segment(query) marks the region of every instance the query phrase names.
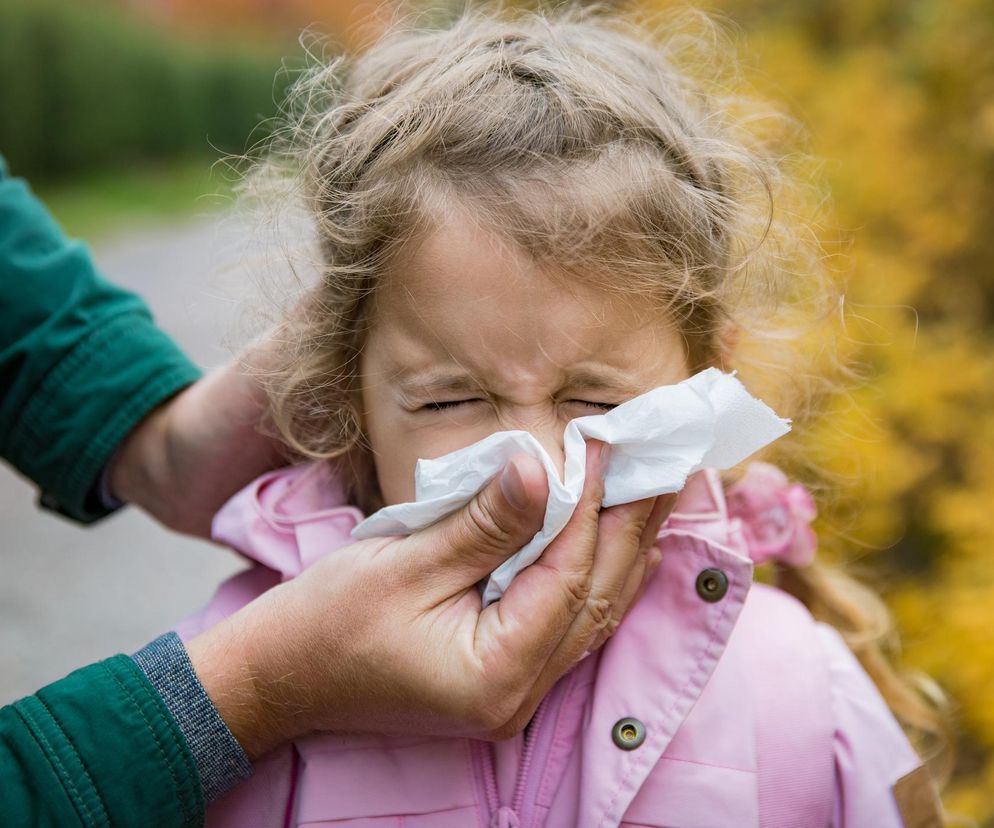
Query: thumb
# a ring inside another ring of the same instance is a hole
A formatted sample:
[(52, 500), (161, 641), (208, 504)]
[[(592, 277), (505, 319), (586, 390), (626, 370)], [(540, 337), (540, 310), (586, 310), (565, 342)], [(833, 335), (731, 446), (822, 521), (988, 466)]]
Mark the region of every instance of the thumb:
[(489, 574), (504, 561), (523, 547), (542, 528), (548, 494), (548, 483), (545, 469), (535, 457), (521, 453), (511, 458), (502, 471), (463, 507), (445, 518), (410, 537), (419, 547), (419, 554), (415, 558), (431, 571), (436, 584), (459, 589), (467, 588)]

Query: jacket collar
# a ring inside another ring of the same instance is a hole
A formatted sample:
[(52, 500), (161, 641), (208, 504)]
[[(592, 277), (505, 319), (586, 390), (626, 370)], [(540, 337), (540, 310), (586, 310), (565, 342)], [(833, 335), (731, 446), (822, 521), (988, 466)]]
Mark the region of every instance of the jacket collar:
[(312, 463), (277, 470), (263, 475), (228, 501), (216, 515), (212, 524), (212, 537), (257, 562), (280, 573), (284, 581), (295, 577), (321, 557), (352, 542), (351, 530), (364, 518), (360, 510), (346, 504), (343, 487), (329, 463)]

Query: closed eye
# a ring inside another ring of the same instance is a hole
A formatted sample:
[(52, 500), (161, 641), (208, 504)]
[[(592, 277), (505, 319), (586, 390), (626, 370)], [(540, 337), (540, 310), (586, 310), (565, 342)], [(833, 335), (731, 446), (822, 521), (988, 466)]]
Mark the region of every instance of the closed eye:
[[(444, 401), (432, 401), (421, 406), (421, 410), (434, 412), (454, 409), (461, 406), (467, 406), (481, 401), (479, 398)], [(604, 412), (612, 410), (617, 404), (611, 403), (575, 399), (566, 401), (567, 403)]]
[(469, 404), (481, 401), (477, 399), (467, 399), (465, 400), (439, 401), (433, 401), (422, 406), (422, 410), (431, 411), (440, 411), (454, 408), (460, 406)]

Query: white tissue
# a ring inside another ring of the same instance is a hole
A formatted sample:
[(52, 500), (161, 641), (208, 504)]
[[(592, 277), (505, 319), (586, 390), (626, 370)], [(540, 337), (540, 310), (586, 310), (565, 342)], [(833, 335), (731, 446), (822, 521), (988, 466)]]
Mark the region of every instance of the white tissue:
[(514, 454), (525, 452), (542, 461), (549, 479), (549, 497), (543, 527), (522, 549), (493, 571), (482, 596), (485, 605), (499, 599), (518, 572), (535, 561), (571, 518), (583, 488), (585, 472), (585, 439), (594, 438), (611, 445), (605, 474), (604, 507), (680, 491), (689, 475), (704, 468), (728, 469), (790, 430), (790, 422), (777, 416), (767, 405), (751, 396), (735, 376), (710, 367), (679, 384), (659, 387), (612, 409), (609, 413), (570, 420), (564, 432), (565, 474), (562, 482), (549, 455), (533, 436), (524, 431), (497, 432), (474, 444), (433, 460), (419, 459), (416, 470), (416, 501), (384, 507), (355, 527), (352, 534), (358, 539), (381, 536), (405, 535), (429, 525), (462, 507), (502, 469)]

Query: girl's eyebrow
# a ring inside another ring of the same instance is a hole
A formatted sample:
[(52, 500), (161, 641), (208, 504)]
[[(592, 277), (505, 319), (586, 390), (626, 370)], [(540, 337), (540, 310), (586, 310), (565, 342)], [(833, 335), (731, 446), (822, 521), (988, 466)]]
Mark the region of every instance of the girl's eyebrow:
[[(396, 379), (398, 389), (403, 396), (412, 397), (445, 393), (477, 393), (481, 391), (481, 384), (469, 374), (460, 372), (440, 371), (433, 368), (425, 371), (401, 372)], [(585, 390), (609, 392), (631, 397), (637, 396), (646, 390), (626, 376), (615, 372), (600, 372), (587, 369), (578, 369), (567, 374), (563, 383), (564, 388), (581, 388)]]
[(429, 370), (410, 373), (406, 372), (400, 374), (397, 381), (397, 387), (404, 396), (413, 396), (446, 392), (475, 392), (480, 390), (480, 384), (470, 375), (463, 373), (440, 372), (436, 370)]
[(584, 369), (578, 369), (567, 376), (564, 386), (568, 388), (581, 388), (585, 390), (611, 392), (634, 397), (648, 390), (632, 380), (622, 372), (601, 372)]

